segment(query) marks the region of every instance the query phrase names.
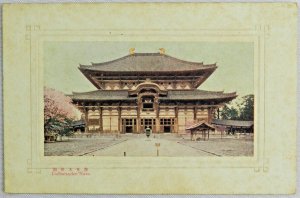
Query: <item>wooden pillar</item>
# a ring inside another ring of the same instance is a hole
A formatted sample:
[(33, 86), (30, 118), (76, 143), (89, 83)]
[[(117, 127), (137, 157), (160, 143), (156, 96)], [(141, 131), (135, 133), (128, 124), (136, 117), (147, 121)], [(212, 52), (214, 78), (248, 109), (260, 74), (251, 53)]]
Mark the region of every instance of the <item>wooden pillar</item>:
[(89, 122), (88, 117), (88, 107), (84, 107), (85, 119), (85, 131), (86, 133), (90, 131), (89, 130), (88, 125), (89, 127), (88, 120)]
[(101, 112), (100, 107), (98, 102), (97, 104), (97, 109), (99, 113), (99, 119), (98, 121), (99, 127), (98, 131), (100, 134), (101, 130)]
[(118, 128), (119, 134), (121, 131), (121, 112), (122, 110), (120, 106), (118, 108)]
[(99, 111), (100, 117), (99, 115), (100, 119), (99, 117), (99, 123), (100, 127), (99, 128), (100, 132), (103, 132), (103, 108), (101, 107), (99, 107)]
[(178, 127), (179, 129), (178, 124), (178, 106), (175, 106), (175, 120), (174, 125), (175, 123), (174, 129), (177, 134), (178, 132)]
[(162, 132), (160, 130), (160, 121), (159, 117), (160, 111), (159, 103), (157, 101), (156, 112), (156, 119), (155, 117), (156, 121), (155, 124), (156, 122), (156, 133)]
[(212, 120), (212, 108), (210, 107), (208, 107), (208, 123), (210, 124)]
[(137, 133), (140, 133), (141, 131), (141, 127), (140, 112), (140, 100), (138, 100), (136, 109), (137, 113)]
[(184, 127), (185, 129), (187, 126), (187, 104), (184, 104), (183, 109), (184, 107), (184, 120), (185, 118)]
[(197, 119), (197, 106), (194, 106), (194, 121), (198, 120)]
[(111, 128), (112, 128), (111, 124), (112, 126), (112, 109), (113, 108), (109, 107), (109, 115), (110, 121), (108, 122), (110, 122), (109, 126), (110, 126), (109, 132), (111, 133), (112, 132)]
[(209, 141), (209, 137), (210, 129), (208, 129), (208, 139)]

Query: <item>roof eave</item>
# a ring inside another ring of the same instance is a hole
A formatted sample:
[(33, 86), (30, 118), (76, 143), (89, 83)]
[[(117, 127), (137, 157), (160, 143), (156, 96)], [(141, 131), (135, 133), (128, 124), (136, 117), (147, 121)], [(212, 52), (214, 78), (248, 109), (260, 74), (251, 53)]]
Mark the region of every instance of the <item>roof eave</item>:
[(98, 89), (103, 89), (94, 81), (95, 80), (91, 78), (88, 74), (87, 72), (86, 74), (86, 69), (81, 67), (81, 64), (79, 68), (78, 66), (78, 68), (85, 77)]
[(208, 68), (206, 72), (206, 74), (202, 75), (205, 77), (201, 78), (197, 78), (199, 79), (195, 81), (194, 88), (197, 88), (209, 78), (212, 74), (218, 67), (215, 65), (213, 66)]
[(89, 72), (106, 73), (118, 74), (123, 73), (180, 73), (185, 72), (183, 73), (193, 72), (197, 72), (209, 71), (209, 70), (213, 72), (217, 67), (218, 66), (200, 67), (197, 69), (176, 70), (172, 71), (148, 71), (144, 70), (142, 71), (138, 70), (134, 71), (135, 70), (129, 71), (124, 71), (118, 70), (120, 71), (103, 70), (90, 68), (86, 66), (81, 66), (79, 67), (78, 67), (81, 72)]
[(182, 101), (183, 100), (196, 101), (200, 101), (215, 100), (223, 100), (220, 102), (228, 102), (236, 98), (237, 97), (236, 92), (232, 92), (234, 93), (230, 93), (226, 94), (226, 96), (219, 97), (203, 98), (185, 98), (187, 99), (181, 98), (159, 98), (162, 100), (178, 100)]

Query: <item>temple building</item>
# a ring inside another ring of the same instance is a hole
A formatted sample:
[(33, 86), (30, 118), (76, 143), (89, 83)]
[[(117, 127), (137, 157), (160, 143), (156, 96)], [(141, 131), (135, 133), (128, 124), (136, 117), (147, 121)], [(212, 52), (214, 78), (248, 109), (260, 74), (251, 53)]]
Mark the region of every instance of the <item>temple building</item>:
[(160, 53), (135, 53), (134, 49), (130, 49), (129, 55), (110, 61), (88, 65), (80, 65), (79, 69), (83, 74), (98, 90), (81, 93), (74, 93), (70, 96), (73, 102), (79, 109), (83, 113), (85, 122), (85, 132), (106, 133), (143, 133), (146, 127), (150, 127), (153, 133), (184, 133), (187, 126), (200, 122), (205, 122), (210, 124), (217, 109), (238, 96), (234, 93), (223, 93), (223, 91), (205, 91), (197, 88), (217, 69), (216, 64), (204, 64), (201, 62), (192, 62), (178, 59), (166, 54), (164, 49), (160, 49)]

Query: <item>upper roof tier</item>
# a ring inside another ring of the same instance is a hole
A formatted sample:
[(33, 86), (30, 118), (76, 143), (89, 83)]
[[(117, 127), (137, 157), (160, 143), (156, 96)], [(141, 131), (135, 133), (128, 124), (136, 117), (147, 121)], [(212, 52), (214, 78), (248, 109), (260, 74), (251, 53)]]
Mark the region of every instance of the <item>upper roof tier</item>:
[(134, 53), (111, 61), (100, 63), (92, 63), (92, 65), (80, 65), (79, 69), (82, 71), (85, 70), (95, 71), (112, 72), (177, 72), (187, 71), (210, 70), (214, 70), (217, 68), (216, 64), (205, 65), (201, 62), (193, 62), (181, 60), (162, 53)]
[(175, 87), (175, 82), (186, 82), (192, 90), (201, 85), (215, 70), (217, 68), (216, 64), (205, 65), (201, 62), (191, 62), (178, 59), (161, 52), (159, 53), (132, 53), (129, 55), (110, 61), (101, 63), (93, 63), (90, 65), (80, 65), (79, 69), (90, 82), (96, 87), (104, 90), (111, 86), (113, 81), (115, 84), (117, 80), (119, 84), (113, 86), (121, 90), (124, 84), (134, 82), (132, 81), (142, 82), (149, 79), (156, 83), (160, 84), (162, 83), (169, 84)]

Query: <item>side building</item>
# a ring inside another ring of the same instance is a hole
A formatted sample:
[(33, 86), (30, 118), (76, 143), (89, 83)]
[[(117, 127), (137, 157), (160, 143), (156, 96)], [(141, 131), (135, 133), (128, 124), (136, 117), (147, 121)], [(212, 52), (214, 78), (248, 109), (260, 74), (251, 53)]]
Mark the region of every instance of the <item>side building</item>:
[(98, 90), (94, 91), (81, 93), (74, 93), (70, 96), (73, 102), (84, 115), (85, 121), (85, 132), (108, 133), (120, 132), (121, 133), (142, 133), (146, 127), (150, 127), (154, 133), (184, 133), (187, 126), (200, 121), (211, 123), (214, 114), (217, 108), (221, 107), (226, 103), (237, 97), (236, 93), (229, 93), (206, 91), (197, 89), (217, 68), (216, 64), (206, 65), (202, 63), (185, 61), (166, 55), (162, 49), (159, 53), (135, 53), (132, 49), (129, 55), (123, 57), (112, 61), (100, 63), (92, 63), (92, 65), (80, 65), (79, 69), (84, 75)]

